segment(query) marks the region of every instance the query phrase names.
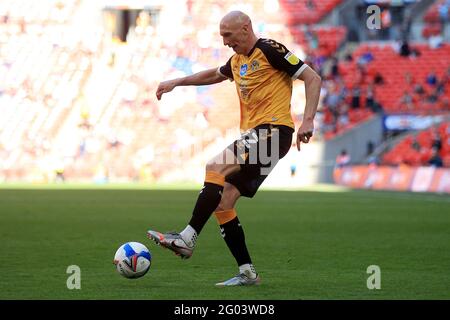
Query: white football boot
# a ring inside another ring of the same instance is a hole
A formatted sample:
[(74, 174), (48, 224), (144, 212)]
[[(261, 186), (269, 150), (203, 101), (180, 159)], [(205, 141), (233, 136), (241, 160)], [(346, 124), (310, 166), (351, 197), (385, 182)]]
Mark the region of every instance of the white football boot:
[(251, 278), (247, 275), (249, 274), (245, 272), (239, 274), (232, 278), (223, 282), (217, 283), (216, 282), (216, 286), (220, 287), (233, 286), (244, 286), (255, 285), (259, 285), (261, 281), (259, 275), (256, 275), (256, 278)]
[(183, 259), (187, 259), (191, 257), (193, 253), (194, 247), (190, 247), (183, 239), (180, 234), (175, 232), (161, 233), (157, 231), (149, 230), (148, 229), (147, 234), (148, 238), (154, 241), (155, 243), (171, 250), (177, 255)]

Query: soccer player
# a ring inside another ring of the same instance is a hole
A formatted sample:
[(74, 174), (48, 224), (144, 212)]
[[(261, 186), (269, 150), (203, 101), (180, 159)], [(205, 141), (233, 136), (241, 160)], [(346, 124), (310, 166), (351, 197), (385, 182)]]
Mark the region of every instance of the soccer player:
[(317, 108), (321, 84), (321, 78), (314, 70), (300, 60), (282, 44), (273, 40), (258, 38), (253, 32), (251, 20), (244, 12), (232, 11), (223, 17), (220, 23), (220, 32), (224, 45), (232, 48), (235, 53), (224, 66), (199, 72), (189, 76), (161, 82), (157, 88), (156, 95), (158, 100), (177, 86), (206, 85), (218, 83), (228, 79), (235, 82), (240, 102), (241, 115), (240, 128), (243, 135), (207, 163), (204, 185), (199, 195), (190, 220), (185, 229), (179, 233), (161, 233), (149, 229), (147, 236), (158, 244), (171, 250), (184, 259), (191, 257), (199, 234), (209, 218), (214, 213), (220, 226), (221, 233), (239, 268), (239, 273), (230, 279), (215, 285), (220, 286), (254, 285), (259, 284), (260, 278), (255, 269), (246, 246), (244, 233), (235, 209), (236, 201), (242, 196), (252, 198), (275, 165), (290, 149), (295, 126), (290, 113), (290, 104), (294, 79), (299, 79), (305, 82), (306, 102), (303, 120), (297, 132), (297, 147), (300, 151), (300, 143), (308, 143), (313, 134), (313, 121)]

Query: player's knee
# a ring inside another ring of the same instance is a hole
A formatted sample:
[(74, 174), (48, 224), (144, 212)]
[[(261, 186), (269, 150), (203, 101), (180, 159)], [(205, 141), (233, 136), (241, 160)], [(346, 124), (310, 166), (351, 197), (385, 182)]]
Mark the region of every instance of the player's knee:
[(236, 187), (232, 184), (228, 183), (226, 183), (224, 187), (224, 194), (231, 199), (237, 200), (237, 199), (240, 195), (240, 193)]
[(226, 183), (224, 187), (224, 191), (222, 196), (221, 201), (217, 209), (217, 211), (221, 211), (233, 209), (235, 205), (236, 202), (240, 196), (239, 192), (233, 185)]

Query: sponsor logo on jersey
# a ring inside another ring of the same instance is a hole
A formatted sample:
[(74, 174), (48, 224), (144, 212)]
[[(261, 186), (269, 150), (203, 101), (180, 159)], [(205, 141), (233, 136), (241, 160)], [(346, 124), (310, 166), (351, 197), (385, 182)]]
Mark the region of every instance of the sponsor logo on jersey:
[(248, 66), (247, 64), (243, 64), (242, 66), (241, 64), (240, 71), (240, 76), (244, 76), (247, 72)]
[(294, 55), (293, 53), (289, 52), (285, 55), (284, 59), (285, 58), (291, 65), (296, 65), (300, 62), (299, 58)]

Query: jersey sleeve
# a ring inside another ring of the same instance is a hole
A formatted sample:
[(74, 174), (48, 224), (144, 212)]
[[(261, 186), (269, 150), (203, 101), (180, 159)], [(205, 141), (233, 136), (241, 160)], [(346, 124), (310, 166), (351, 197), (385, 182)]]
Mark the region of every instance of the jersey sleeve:
[(224, 76), (230, 79), (230, 80), (234, 80), (233, 77), (231, 66), (231, 62), (232, 56), (227, 62), (226, 64), (218, 68), (218, 72)]
[(262, 51), (271, 65), (278, 70), (286, 72), (292, 79), (297, 79), (303, 71), (307, 66), (304, 62), (291, 52), (282, 44), (270, 39), (263, 39), (259, 47)]

